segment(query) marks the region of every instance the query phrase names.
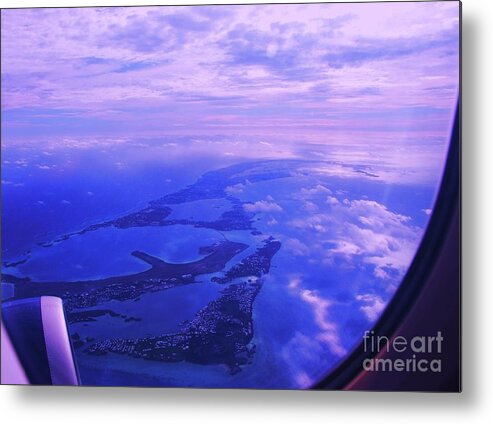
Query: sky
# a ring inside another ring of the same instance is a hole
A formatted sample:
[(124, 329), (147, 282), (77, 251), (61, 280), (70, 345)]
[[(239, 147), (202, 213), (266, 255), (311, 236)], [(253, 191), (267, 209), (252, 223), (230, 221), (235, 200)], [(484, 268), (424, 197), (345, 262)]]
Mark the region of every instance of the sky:
[(397, 133), (416, 139), (443, 142), (449, 130), (458, 92), (459, 37), (458, 2), (444, 2), (221, 6), (34, 9), (2, 10), (2, 143), (35, 142), (44, 138), (70, 136), (153, 136), (167, 134), (247, 134), (305, 136), (328, 140), (346, 140), (361, 132), (367, 140), (394, 138)]

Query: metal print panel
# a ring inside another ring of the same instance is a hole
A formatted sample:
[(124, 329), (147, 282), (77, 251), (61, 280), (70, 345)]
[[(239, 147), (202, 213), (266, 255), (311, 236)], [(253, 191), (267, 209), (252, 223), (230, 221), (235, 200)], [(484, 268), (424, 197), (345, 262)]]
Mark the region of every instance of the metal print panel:
[(2, 326), (2, 383), (59, 384), (66, 385), (292, 389), (399, 390), (460, 391), (460, 2), (436, 2), (402, 2), (5, 9), (1, 10)]

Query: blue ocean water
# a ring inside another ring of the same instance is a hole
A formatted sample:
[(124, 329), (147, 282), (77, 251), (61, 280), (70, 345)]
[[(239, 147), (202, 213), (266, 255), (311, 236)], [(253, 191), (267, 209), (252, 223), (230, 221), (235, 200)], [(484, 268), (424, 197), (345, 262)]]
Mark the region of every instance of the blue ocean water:
[(178, 161), (161, 146), (148, 146), (144, 149), (139, 146), (104, 148), (93, 147), (88, 149), (64, 148), (43, 151), (38, 145), (26, 147), (2, 147), (2, 233), (2, 252), (4, 259), (10, 260), (30, 249), (34, 243), (50, 240), (60, 234), (79, 230), (92, 223), (100, 220), (123, 215), (132, 210), (138, 209), (149, 201), (165, 194), (173, 192), (193, 182), (208, 170), (229, 162), (210, 159), (206, 161), (184, 154)]
[[(210, 160), (189, 154), (188, 148), (171, 156), (159, 145), (145, 149), (131, 145), (107, 150), (95, 147), (85, 150), (65, 149), (43, 152), (38, 149), (4, 149), (2, 170), (2, 249), (3, 271), (40, 282), (63, 281), (70, 282), (111, 277), (144, 271), (150, 266), (129, 253), (138, 250), (171, 263), (192, 262), (205, 256), (200, 247), (213, 245), (225, 239), (246, 244), (248, 248), (231, 259), (223, 269), (229, 269), (254, 252), (266, 237), (272, 236), (281, 242), (281, 248), (272, 259), (270, 271), (262, 277), (262, 287), (253, 305), (253, 343), (256, 347), (252, 362), (233, 375), (221, 364), (166, 363), (110, 353), (101, 357), (90, 356), (79, 348), (76, 353), (83, 383), (93, 385), (198, 386), (215, 387), (306, 387), (321, 378), (359, 342), (364, 331), (372, 326), (397, 287), (427, 224), (440, 176), (429, 184), (391, 183), (359, 174), (319, 174), (320, 162), (284, 177), (257, 181), (247, 165), (243, 181), (228, 188), (228, 193), (243, 203), (244, 209), (253, 213), (253, 222), (257, 232), (246, 230), (225, 231), (188, 225), (153, 226), (125, 228), (106, 227), (76, 235), (47, 247), (40, 245), (63, 235), (143, 209), (151, 201), (176, 192), (193, 183), (205, 173), (249, 160), (222, 156), (211, 150)], [(92, 321), (71, 323), (69, 331), (82, 339), (94, 342), (115, 337), (132, 339), (179, 332), (180, 325), (222, 294), (223, 287), (210, 279), (223, 273), (200, 275), (194, 284), (144, 294), (137, 299), (108, 301), (85, 310), (111, 310), (114, 314), (102, 314)], [(173, 205), (168, 219), (214, 221), (232, 206), (229, 200), (222, 198), (192, 201)], [(383, 250), (376, 246), (366, 252), (356, 239), (368, 236), (381, 239)]]

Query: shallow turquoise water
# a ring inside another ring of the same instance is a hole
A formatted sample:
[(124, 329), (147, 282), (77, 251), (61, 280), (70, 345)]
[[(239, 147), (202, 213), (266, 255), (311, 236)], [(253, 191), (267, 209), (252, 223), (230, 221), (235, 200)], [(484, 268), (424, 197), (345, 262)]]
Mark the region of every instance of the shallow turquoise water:
[(190, 226), (175, 225), (164, 227), (142, 227), (123, 229), (112, 227), (104, 228), (81, 235), (76, 235), (61, 243), (57, 243), (50, 247), (39, 247), (32, 250), (32, 258), (24, 264), (18, 266), (18, 274), (28, 276), (35, 275), (38, 281), (74, 281), (96, 279), (139, 272), (150, 268), (148, 264), (132, 256), (131, 252), (139, 250), (168, 262), (177, 263), (194, 261), (204, 257), (197, 252), (201, 246), (207, 246), (224, 239), (217, 231), (203, 228), (194, 228)]

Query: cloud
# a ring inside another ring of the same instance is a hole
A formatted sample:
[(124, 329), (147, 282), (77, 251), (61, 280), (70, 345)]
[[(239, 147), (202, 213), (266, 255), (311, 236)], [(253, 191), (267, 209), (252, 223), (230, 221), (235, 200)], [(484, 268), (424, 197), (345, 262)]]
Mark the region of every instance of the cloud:
[(363, 253), (363, 251), (359, 245), (347, 240), (340, 240), (335, 243), (337, 247), (330, 249), (328, 256), (332, 258), (334, 256), (342, 256), (346, 258), (349, 258), (354, 255), (359, 255)]
[(317, 214), (312, 214), (308, 215), (302, 219), (297, 219), (289, 221), (288, 224), (296, 228), (306, 230), (310, 230), (315, 231), (321, 233), (325, 233), (330, 230), (329, 224), (334, 221), (334, 217), (324, 213)]
[(315, 382), (314, 379), (309, 376), (308, 373), (302, 371), (298, 373), (297, 373), (295, 377), (296, 384), (300, 387), (309, 387)]
[(297, 331), (293, 336), (281, 349), (280, 355), (284, 360), (286, 368), (290, 369), (295, 387), (308, 387), (315, 383), (315, 376), (310, 374), (306, 370), (311, 368), (320, 367), (327, 362), (328, 353), (326, 347), (318, 340), (310, 336), (305, 334), (301, 331)]
[(411, 221), (411, 217), (395, 213), (389, 211), (386, 206), (375, 201), (365, 199), (349, 201), (345, 198), (345, 204), (349, 205), (349, 209), (352, 214), (360, 216), (359, 217), (360, 222), (366, 226), (381, 228), (389, 225), (394, 226)]
[(433, 37), (427, 39), (418, 37), (413, 37), (385, 39), (378, 39), (360, 38), (354, 45), (346, 46), (340, 46), (325, 55), (325, 58), (331, 67), (340, 68), (347, 66), (360, 66), (366, 62), (385, 60), (393, 60), (408, 56), (425, 54), (428, 50), (439, 50), (444, 47), (452, 45), (457, 36), (456, 31), (445, 30), (440, 32)]
[(411, 221), (410, 217), (390, 211), (383, 205), (371, 200), (348, 200), (341, 208), (346, 217), (346, 222), (331, 241), (336, 245), (327, 251), (327, 257), (330, 261), (333, 257), (342, 257), (347, 261), (353, 261), (357, 255), (362, 262), (374, 266), (374, 275), (381, 279), (388, 279), (390, 270), (403, 275), (410, 263), (416, 250), (421, 232), (422, 230), (407, 224)]
[(383, 311), (386, 305), (386, 301), (385, 303), (380, 296), (372, 294), (361, 294), (356, 296), (356, 300), (364, 304), (360, 308), (370, 322), (375, 322)]
[(19, 159), (12, 162), (15, 164), (22, 167), (27, 167), (29, 165), (29, 161), (25, 159)]
[(416, 133), (428, 128), (435, 133), (448, 131), (450, 113), (455, 107), (458, 84), (458, 11), (457, 4), (387, 5), (331, 4), (287, 5), (50, 9), (39, 11), (20, 9), (3, 11), (2, 50), (2, 100), (4, 127), (9, 135), (35, 138), (42, 131), (46, 135), (110, 132), (128, 135), (139, 133), (160, 134), (187, 130), (196, 134), (261, 133), (263, 141), (274, 132), (288, 135), (341, 131), (347, 134), (355, 130), (383, 134), (395, 128), (403, 128)]
[(322, 331), (316, 337), (317, 340), (327, 345), (333, 354), (340, 357), (346, 354), (346, 350), (342, 345), (337, 329), (337, 325), (329, 318), (329, 310), (332, 304), (329, 300), (325, 299), (318, 295), (316, 291), (308, 290), (302, 290), (300, 296), (302, 300), (312, 307), (312, 310), (317, 324)]
[[(252, 67), (261, 67), (274, 77), (280, 77), (303, 81), (314, 77), (320, 70), (307, 65), (303, 59), (311, 54), (316, 45), (315, 39), (316, 35), (305, 30), (306, 24), (300, 21), (285, 23), (272, 23), (270, 28), (264, 30), (244, 22), (238, 23), (230, 30), (220, 44), (228, 54), (230, 64), (235, 66)], [(321, 38), (326, 34), (320, 33)]]
[(326, 199), (326, 203), (330, 205), (338, 205), (340, 203), (339, 201), (336, 197), (332, 196), (328, 196)]
[(292, 275), (287, 286), (289, 293), (308, 307), (315, 324), (315, 329), (308, 329), (296, 331), (289, 341), (284, 344), (280, 354), (292, 374), (296, 386), (306, 387), (314, 383), (316, 379), (320, 377), (319, 370), (327, 368), (346, 354), (347, 350), (343, 345), (339, 332), (338, 326), (331, 315), (332, 301), (322, 297), (316, 290), (308, 290), (303, 287), (303, 279), (301, 275)]
[(410, 217), (405, 215), (390, 211), (383, 205), (373, 200), (363, 199), (350, 200), (346, 198), (342, 203), (335, 198), (329, 197), (331, 208), (329, 212), (312, 213), (300, 219), (289, 221), (288, 224), (300, 230), (312, 233), (305, 236), (313, 240), (313, 250), (323, 252), (322, 261), (328, 265), (333, 265), (337, 260), (345, 262), (349, 266), (354, 266), (362, 264), (370, 266), (376, 279), (391, 281), (404, 274), (410, 264), (418, 245), (423, 230), (413, 225)]
[(272, 200), (266, 199), (268, 200), (263, 200), (257, 201), (253, 203), (247, 203), (243, 204), (244, 209), (248, 212), (265, 212), (263, 213), (270, 212), (282, 212), (283, 208)]
[(8, 180), (3, 180), (2, 178), (1, 183), (3, 185), (8, 185), (14, 187), (20, 187), (24, 186), (24, 183), (18, 183)]
[(288, 285), (288, 289), (294, 293), (296, 292), (296, 288), (297, 290), (300, 286), (302, 282), (302, 279), (300, 275), (292, 275), (290, 279)]
[(310, 188), (302, 188), (301, 191), (301, 195), (304, 196), (310, 197), (319, 194), (324, 194), (331, 195), (332, 193), (331, 189), (321, 184), (319, 184), (315, 186)]
[(170, 25), (165, 25), (166, 14), (160, 20), (158, 16), (140, 16), (137, 14), (130, 14), (126, 20), (120, 23), (114, 23), (109, 26), (104, 34), (105, 38), (100, 41), (109, 46), (117, 43), (121, 46), (138, 53), (149, 53), (164, 52), (178, 47), (181, 40), (182, 40), (181, 33), (172, 29)]
[(290, 279), (287, 287), (290, 293), (309, 306), (314, 316), (314, 319), (320, 331), (312, 340), (315, 340), (322, 345), (326, 345), (333, 355), (340, 357), (346, 354), (346, 350), (343, 346), (338, 331), (338, 327), (330, 317), (330, 309), (333, 303), (329, 300), (323, 297), (315, 290), (303, 289), (303, 281), (301, 275), (293, 275)]
[(389, 279), (392, 277), (382, 268), (376, 267), (374, 270), (374, 274), (377, 278), (384, 279)]
[(319, 209), (317, 205), (313, 202), (305, 202), (303, 206), (306, 211), (312, 213), (317, 212)]
[(298, 239), (294, 238), (290, 238), (283, 243), (285, 249), (286, 249), (291, 253), (297, 256), (305, 256), (310, 254), (310, 250), (307, 245), (303, 243)]
[(242, 193), (246, 185), (246, 184), (239, 183), (234, 185), (226, 187), (225, 190), (228, 194), (237, 194)]
[(122, 65), (119, 65), (118, 68), (113, 71), (113, 72), (120, 73), (130, 72), (149, 68), (160, 65), (160, 63), (152, 62), (153, 61), (148, 62), (144, 61), (136, 61), (132, 62), (129, 62)]
[(200, 32), (212, 30), (213, 24), (211, 20), (207, 19), (199, 19), (192, 14), (188, 13), (185, 8), (183, 12), (172, 13), (167, 15), (163, 15), (160, 19), (161, 22), (165, 22), (167, 23), (181, 32), (186, 31)]

